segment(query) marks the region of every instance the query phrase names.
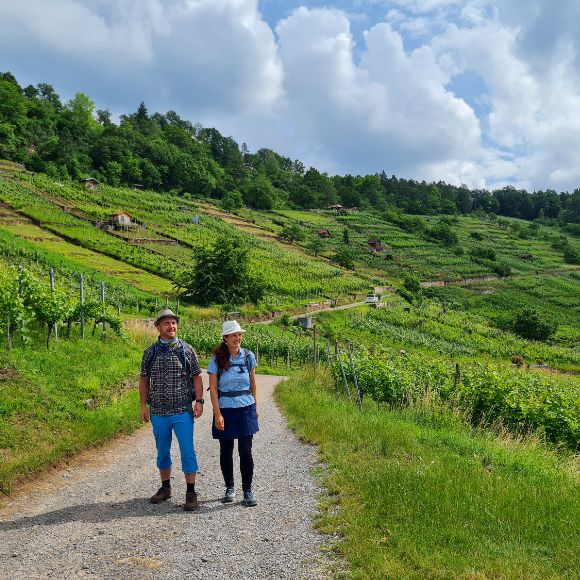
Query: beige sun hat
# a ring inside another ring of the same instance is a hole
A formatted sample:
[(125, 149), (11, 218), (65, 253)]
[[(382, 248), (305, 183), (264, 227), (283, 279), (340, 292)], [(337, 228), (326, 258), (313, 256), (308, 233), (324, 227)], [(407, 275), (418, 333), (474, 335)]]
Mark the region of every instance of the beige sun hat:
[(247, 332), (242, 329), (237, 321), (232, 320), (230, 321), (224, 321), (222, 328), (222, 335), (227, 335), (238, 332)]
[(163, 319), (170, 318), (175, 318), (178, 324), (180, 322), (180, 318), (176, 315), (175, 315), (171, 309), (162, 309), (158, 314), (154, 324), (155, 326), (160, 323)]

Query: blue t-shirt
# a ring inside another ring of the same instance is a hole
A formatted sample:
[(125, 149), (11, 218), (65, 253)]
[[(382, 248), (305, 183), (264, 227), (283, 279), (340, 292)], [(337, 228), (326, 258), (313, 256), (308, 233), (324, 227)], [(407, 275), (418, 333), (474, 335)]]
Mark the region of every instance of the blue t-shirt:
[[(230, 367), (228, 371), (222, 370), (219, 378), (218, 387), (220, 391), (242, 391), (250, 388), (250, 375), (246, 366), (246, 360), (242, 349), (241, 348), (235, 360), (230, 357)], [(219, 402), (220, 408), (238, 408), (248, 406), (255, 403), (254, 397), (251, 394), (233, 397), (220, 397)], [(207, 369), (207, 373), (218, 375), (218, 368), (214, 354), (209, 363)], [(254, 354), (250, 351), (247, 351), (248, 359), (250, 370), (255, 369), (257, 365)], [(244, 366), (232, 366), (232, 364), (239, 364)]]

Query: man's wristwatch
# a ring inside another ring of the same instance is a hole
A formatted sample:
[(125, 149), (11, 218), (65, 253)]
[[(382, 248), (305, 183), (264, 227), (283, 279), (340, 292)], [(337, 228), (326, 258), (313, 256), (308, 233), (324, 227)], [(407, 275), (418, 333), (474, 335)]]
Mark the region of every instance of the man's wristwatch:
[(200, 404), (204, 405), (204, 399), (196, 399), (195, 402), (198, 403), (202, 403)]

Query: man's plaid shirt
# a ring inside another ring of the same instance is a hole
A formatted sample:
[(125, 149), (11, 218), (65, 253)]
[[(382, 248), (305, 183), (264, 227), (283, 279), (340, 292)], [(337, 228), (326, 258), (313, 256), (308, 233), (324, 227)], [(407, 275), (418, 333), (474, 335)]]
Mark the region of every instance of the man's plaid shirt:
[[(150, 380), (149, 400), (156, 404), (167, 405), (173, 405), (187, 399), (191, 396), (191, 392), (183, 367), (183, 351), (185, 351), (187, 366), (187, 373), (193, 377), (202, 374), (195, 351), (190, 344), (177, 342), (164, 353), (160, 344), (156, 343), (145, 350), (142, 360), (140, 376), (144, 377), (148, 375), (148, 371), (155, 348), (158, 352), (151, 367)], [(156, 416), (170, 416), (189, 411), (187, 404), (171, 409), (159, 409), (154, 406), (150, 407), (150, 414)]]

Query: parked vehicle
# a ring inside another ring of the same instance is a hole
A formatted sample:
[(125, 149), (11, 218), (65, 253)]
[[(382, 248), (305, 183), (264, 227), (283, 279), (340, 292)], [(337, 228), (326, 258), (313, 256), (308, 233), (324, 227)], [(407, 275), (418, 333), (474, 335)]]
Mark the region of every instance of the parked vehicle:
[(368, 303), (375, 303), (379, 301), (378, 297), (377, 295), (373, 293), (368, 293), (370, 294), (367, 294), (365, 302)]

